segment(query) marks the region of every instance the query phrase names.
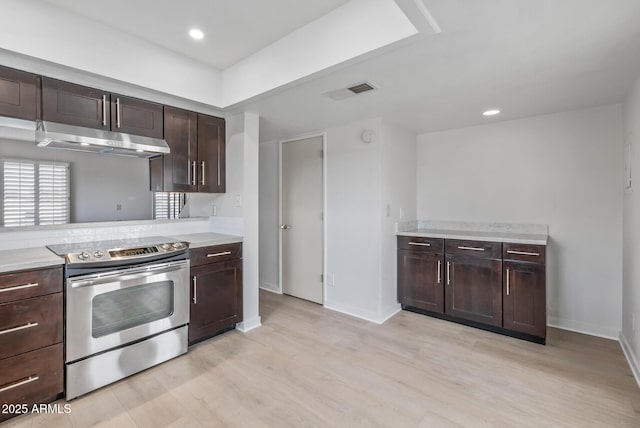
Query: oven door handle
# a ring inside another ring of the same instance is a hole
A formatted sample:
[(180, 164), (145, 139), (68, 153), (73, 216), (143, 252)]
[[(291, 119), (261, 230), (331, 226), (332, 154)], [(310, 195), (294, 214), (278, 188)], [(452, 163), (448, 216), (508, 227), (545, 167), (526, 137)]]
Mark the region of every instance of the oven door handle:
[(106, 274), (85, 276), (80, 278), (70, 279), (69, 278), (68, 283), (72, 288), (89, 287), (114, 282), (114, 279), (120, 282), (130, 281), (160, 274), (168, 273), (184, 269), (188, 269), (188, 263), (183, 262), (179, 262), (179, 264), (168, 264), (156, 265), (139, 269), (125, 270), (121, 270)]

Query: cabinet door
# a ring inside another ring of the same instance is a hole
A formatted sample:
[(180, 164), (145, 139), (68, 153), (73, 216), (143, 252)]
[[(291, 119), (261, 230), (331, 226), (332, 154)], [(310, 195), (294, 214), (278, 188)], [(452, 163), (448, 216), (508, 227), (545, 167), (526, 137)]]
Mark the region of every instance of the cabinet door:
[(507, 329), (541, 337), (546, 337), (546, 316), (545, 269), (544, 265), (528, 263), (504, 262), (504, 290), (503, 300), (504, 304), (503, 327)]
[(106, 130), (110, 130), (110, 94), (100, 90), (43, 77), (42, 82), (42, 119), (46, 121)]
[[(197, 181), (198, 148), (197, 141), (197, 113), (170, 107), (164, 107), (164, 137), (170, 148), (170, 153), (162, 156), (162, 173), (153, 175), (153, 160), (151, 161), (152, 167), (152, 179), (151, 186), (152, 190), (161, 190), (169, 192), (197, 192)], [(161, 178), (162, 182), (158, 187), (155, 182)]]
[(502, 326), (502, 264), (500, 260), (461, 256), (447, 255), (446, 260), (445, 313), (452, 316), (495, 326)]
[(120, 95), (111, 94), (111, 131), (156, 138), (163, 138), (163, 105)]
[(199, 266), (191, 269), (191, 281), (192, 279), (189, 334), (189, 342), (193, 343), (213, 335), (224, 329), (231, 327), (242, 320), (242, 260), (231, 261)]
[(37, 106), (37, 76), (29, 73), (4, 67), (0, 67), (0, 116), (5, 116), (29, 120), (36, 120)]
[(213, 193), (225, 193), (226, 185), (225, 175), (226, 171), (225, 160), (225, 123), (224, 119), (200, 114), (198, 114), (198, 192)]
[(442, 281), (442, 254), (420, 252), (408, 250), (398, 250), (398, 298), (401, 304), (429, 311), (440, 313), (444, 313), (444, 291)]

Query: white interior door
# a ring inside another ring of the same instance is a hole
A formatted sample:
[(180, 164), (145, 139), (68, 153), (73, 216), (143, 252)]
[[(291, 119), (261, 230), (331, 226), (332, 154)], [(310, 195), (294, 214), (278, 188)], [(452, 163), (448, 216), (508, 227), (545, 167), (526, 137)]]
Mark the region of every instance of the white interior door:
[(282, 240), (282, 290), (285, 294), (322, 304), (323, 300), (323, 185), (323, 136), (282, 143), (282, 217), (281, 230)]

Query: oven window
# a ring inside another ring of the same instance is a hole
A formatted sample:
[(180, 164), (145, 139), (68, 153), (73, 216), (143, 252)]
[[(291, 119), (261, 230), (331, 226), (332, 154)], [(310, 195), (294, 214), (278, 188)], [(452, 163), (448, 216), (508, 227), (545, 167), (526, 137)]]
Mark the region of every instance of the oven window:
[(161, 281), (108, 292), (94, 297), (92, 304), (92, 337), (97, 338), (118, 332), (168, 317), (174, 312), (174, 281)]

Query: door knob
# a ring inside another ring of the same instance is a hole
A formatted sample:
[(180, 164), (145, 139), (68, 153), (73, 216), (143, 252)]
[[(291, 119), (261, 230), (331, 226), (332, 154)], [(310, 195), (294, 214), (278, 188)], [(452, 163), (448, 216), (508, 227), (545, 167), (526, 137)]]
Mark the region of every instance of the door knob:
[(279, 227), (283, 230), (287, 230), (292, 228), (292, 226), (285, 224), (283, 224)]

